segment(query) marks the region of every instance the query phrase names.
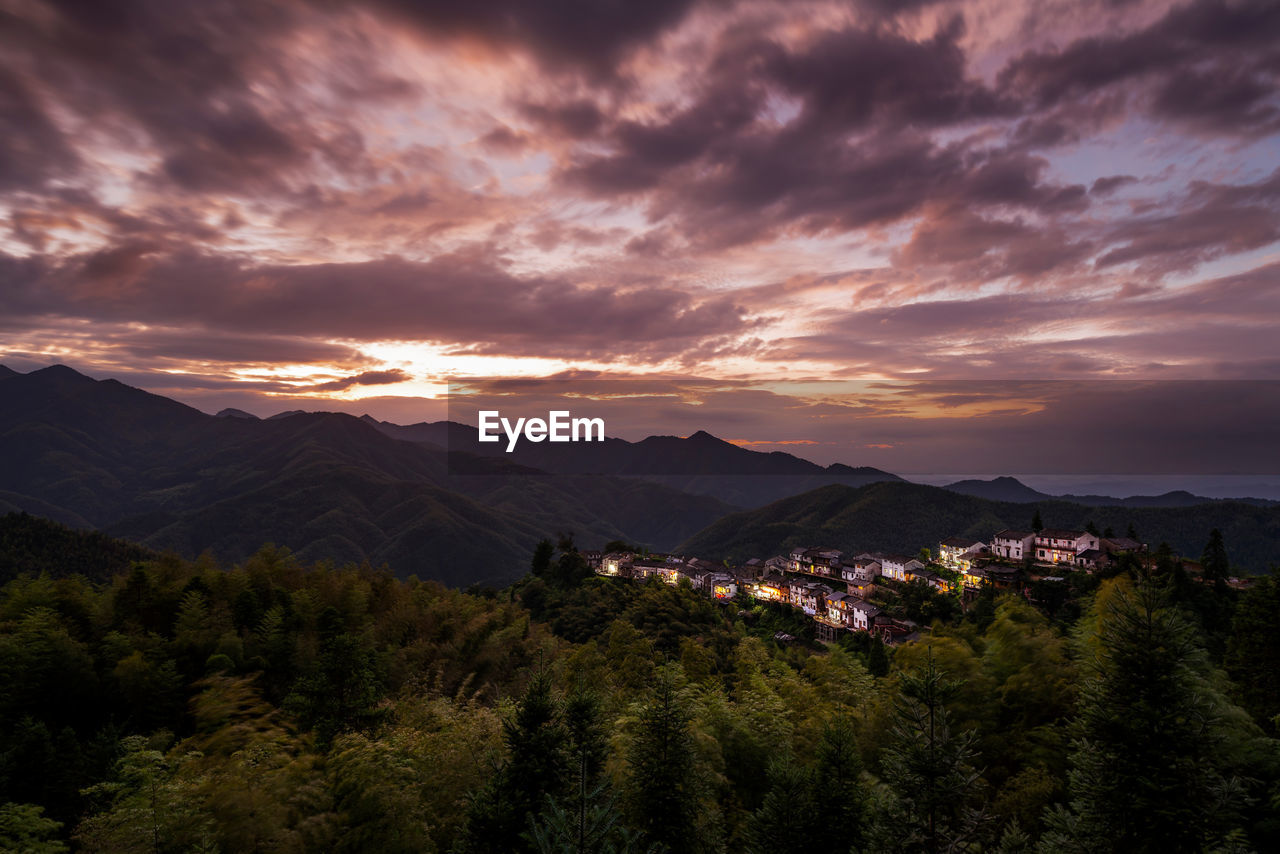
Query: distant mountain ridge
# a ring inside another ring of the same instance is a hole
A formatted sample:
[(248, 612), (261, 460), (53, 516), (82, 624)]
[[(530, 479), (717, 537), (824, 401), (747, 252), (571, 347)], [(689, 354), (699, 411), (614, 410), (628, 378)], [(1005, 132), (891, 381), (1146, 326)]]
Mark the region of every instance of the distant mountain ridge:
[(1051, 494), (1038, 491), (1009, 476), (1001, 476), (990, 480), (968, 479), (948, 484), (942, 487), (948, 491), (998, 501), (1018, 503), (1032, 503), (1046, 501), (1062, 501), (1090, 506), (1159, 507), (1186, 507), (1218, 501), (1227, 500), (1261, 506), (1273, 506), (1280, 503), (1271, 499), (1254, 498), (1215, 499), (1196, 495), (1185, 490), (1176, 490), (1157, 495), (1145, 495), (1120, 497), (1092, 494), (1083, 495), (1069, 494)]
[(479, 443), (477, 428), (451, 421), (398, 425), (365, 416), (361, 419), (390, 436), (475, 455), (497, 458), (544, 471), (566, 474), (587, 474), (642, 478), (689, 493), (710, 495), (737, 506), (756, 506), (833, 483), (857, 487), (872, 482), (901, 480), (898, 476), (871, 467), (853, 467), (839, 463), (825, 466), (782, 452), (759, 452), (738, 446), (700, 430), (687, 437), (651, 436), (636, 442), (610, 437), (601, 442), (562, 444), (521, 442), (508, 454), (505, 443)]
[(1263, 572), (1280, 561), (1280, 505), (1262, 506), (1241, 502), (1219, 501), (1187, 507), (1158, 507), (1088, 506), (1054, 499), (1033, 504), (997, 501), (965, 495), (937, 487), (901, 482), (884, 482), (857, 488), (831, 486), (722, 518), (682, 543), (679, 550), (713, 560), (739, 561), (784, 553), (796, 546), (828, 546), (848, 552), (885, 551), (914, 554), (922, 546), (936, 551), (939, 541), (954, 535), (988, 541), (995, 532), (1006, 528), (1028, 530), (1034, 513), (1039, 512), (1046, 527), (1083, 530), (1088, 523), (1123, 534), (1132, 523), (1141, 539), (1153, 548), (1167, 541), (1178, 554), (1198, 559), (1214, 527), (1223, 533), (1233, 565), (1250, 572)]
[(472, 457), (466, 475), (450, 473), (450, 457), (441, 449), (392, 438), (356, 417), (335, 413), (298, 413), (275, 419), (220, 418), (112, 380), (96, 381), (62, 365), (32, 372), (0, 376), (0, 511), (24, 510), (80, 527), (91, 526), (156, 549), (172, 549), (189, 556), (211, 548), (225, 559), (240, 560), (270, 540), (293, 549), (305, 560), (389, 562), (402, 576), (413, 573), (453, 584), (508, 580), (523, 572), (535, 541), (560, 531), (573, 531), (584, 546), (618, 538), (664, 549), (735, 508), (708, 496), (692, 495), (643, 481), (533, 473), (506, 460)]
[(570, 530), (586, 548), (615, 539), (708, 557), (764, 557), (787, 545), (824, 543), (862, 548), (918, 548), (950, 535), (985, 537), (1000, 527), (1026, 527), (1036, 507), (1053, 526), (1080, 527), (1088, 520), (1123, 531), (1132, 520), (1152, 545), (1164, 538), (1186, 554), (1198, 554), (1210, 527), (1222, 528), (1235, 557), (1258, 569), (1280, 556), (1280, 505), (1272, 501), (1213, 501), (1182, 493), (1119, 500), (1099, 495), (1093, 508), (1040, 493), (1011, 478), (958, 482), (943, 488), (918, 486), (886, 472), (837, 464), (824, 467), (789, 454), (752, 452), (700, 431), (688, 437), (654, 436), (635, 443), (613, 438), (595, 445), (520, 444), (513, 455), (477, 442), (476, 428), (452, 422), (399, 425), (337, 413), (291, 411), (265, 419), (224, 411), (215, 416), (113, 380), (97, 381), (59, 365), (25, 374), (0, 370), (0, 512), (25, 511), (81, 529), (94, 527), (153, 549), (172, 549), (190, 556), (211, 548), (224, 559), (239, 560), (269, 541), (292, 548), (305, 560), (389, 562), (400, 575), (416, 574), (457, 585), (509, 579), (523, 572), (536, 539)]

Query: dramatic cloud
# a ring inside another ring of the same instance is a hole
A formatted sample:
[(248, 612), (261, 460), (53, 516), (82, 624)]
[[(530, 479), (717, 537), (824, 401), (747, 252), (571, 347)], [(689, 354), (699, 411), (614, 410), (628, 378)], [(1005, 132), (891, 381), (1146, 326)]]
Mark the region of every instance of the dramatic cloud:
[[(16, 1), (0, 10), (0, 360), (24, 368), (59, 360), (199, 402), (268, 411), (296, 401), (401, 413), (451, 380), (593, 373), (742, 384), (718, 406), (655, 407), (677, 433), (717, 423), (739, 441), (819, 442), (741, 407), (779, 408), (779, 398), (751, 395), (775, 380), (1262, 379), (1280, 376), (1280, 360), (1268, 331), (1280, 324), (1275, 284), (1280, 277), (1280, 6), (1268, 0), (1059, 0), (1025, 5), (969, 0), (662, 0), (648, 3), (257, 0)], [(856, 436), (859, 452), (890, 455), (916, 439), (904, 432)]]

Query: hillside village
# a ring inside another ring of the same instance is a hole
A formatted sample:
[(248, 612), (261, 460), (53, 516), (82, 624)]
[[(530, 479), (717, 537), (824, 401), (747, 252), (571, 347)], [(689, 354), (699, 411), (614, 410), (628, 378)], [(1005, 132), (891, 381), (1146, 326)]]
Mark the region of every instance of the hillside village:
[(922, 628), (911, 620), (888, 613), (885, 601), (895, 599), (906, 585), (921, 584), (936, 592), (971, 599), (986, 586), (1028, 594), (1028, 581), (1065, 582), (1064, 572), (1093, 572), (1107, 567), (1124, 554), (1146, 555), (1147, 545), (1129, 537), (1105, 537), (1088, 531), (1047, 529), (1037, 531), (1001, 530), (988, 542), (956, 536), (938, 542), (936, 553), (923, 548), (916, 556), (878, 552), (848, 554), (833, 548), (798, 546), (785, 555), (751, 559), (738, 566), (719, 565), (697, 557), (626, 552), (583, 551), (587, 564), (600, 576), (641, 580), (653, 578), (675, 585), (686, 579), (694, 589), (721, 601), (744, 596), (760, 601), (786, 604), (813, 618), (818, 640), (835, 641), (843, 632), (865, 632), (879, 637), (887, 645), (899, 644), (918, 638)]

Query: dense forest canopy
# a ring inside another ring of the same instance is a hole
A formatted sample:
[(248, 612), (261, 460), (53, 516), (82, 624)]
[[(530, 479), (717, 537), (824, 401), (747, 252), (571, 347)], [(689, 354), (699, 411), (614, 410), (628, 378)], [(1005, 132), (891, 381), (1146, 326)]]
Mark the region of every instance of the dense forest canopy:
[(833, 646), (813, 642), (812, 622), (787, 609), (746, 600), (716, 602), (686, 586), (595, 577), (568, 539), (539, 546), (529, 574), (509, 589), (462, 592), (366, 566), (304, 565), (286, 550), (268, 546), (235, 567), (142, 553), (113, 573), (86, 572), (78, 533), (63, 536), (68, 572), (58, 571), (56, 549), (28, 549), (27, 566), (0, 594), (0, 849), (43, 851), (756, 851), (1266, 851), (1280, 846), (1280, 638), (1274, 626), (1280, 586), (1270, 575), (1243, 593), (1190, 578), (1164, 554), (1149, 571), (1124, 566), (1073, 591), (1072, 606), (1040, 611), (1021, 597), (988, 591), (964, 608), (945, 608), (921, 641), (889, 650), (869, 635), (850, 633)]

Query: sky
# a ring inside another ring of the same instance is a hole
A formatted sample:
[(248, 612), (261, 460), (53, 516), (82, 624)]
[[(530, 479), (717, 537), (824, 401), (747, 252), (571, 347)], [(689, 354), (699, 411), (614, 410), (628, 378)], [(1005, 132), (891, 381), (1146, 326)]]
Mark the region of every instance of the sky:
[(1034, 470), (1275, 472), (1280, 312), (1280, 5), (1271, 0), (1048, 0), (1022, 4), (998, 0), (651, 0), (644, 2), (234, 0), (50, 2), (0, 0), (0, 362), (22, 372), (57, 362), (164, 394), (211, 412), (230, 405), (263, 415), (288, 409), (337, 409), (405, 423), (447, 416), (447, 390), (494, 389), (513, 378), (551, 377), (568, 392), (609, 381), (647, 390), (584, 403), (611, 414), (610, 433), (630, 438), (703, 429), (752, 447), (901, 470), (1012, 471), (1011, 453)]

